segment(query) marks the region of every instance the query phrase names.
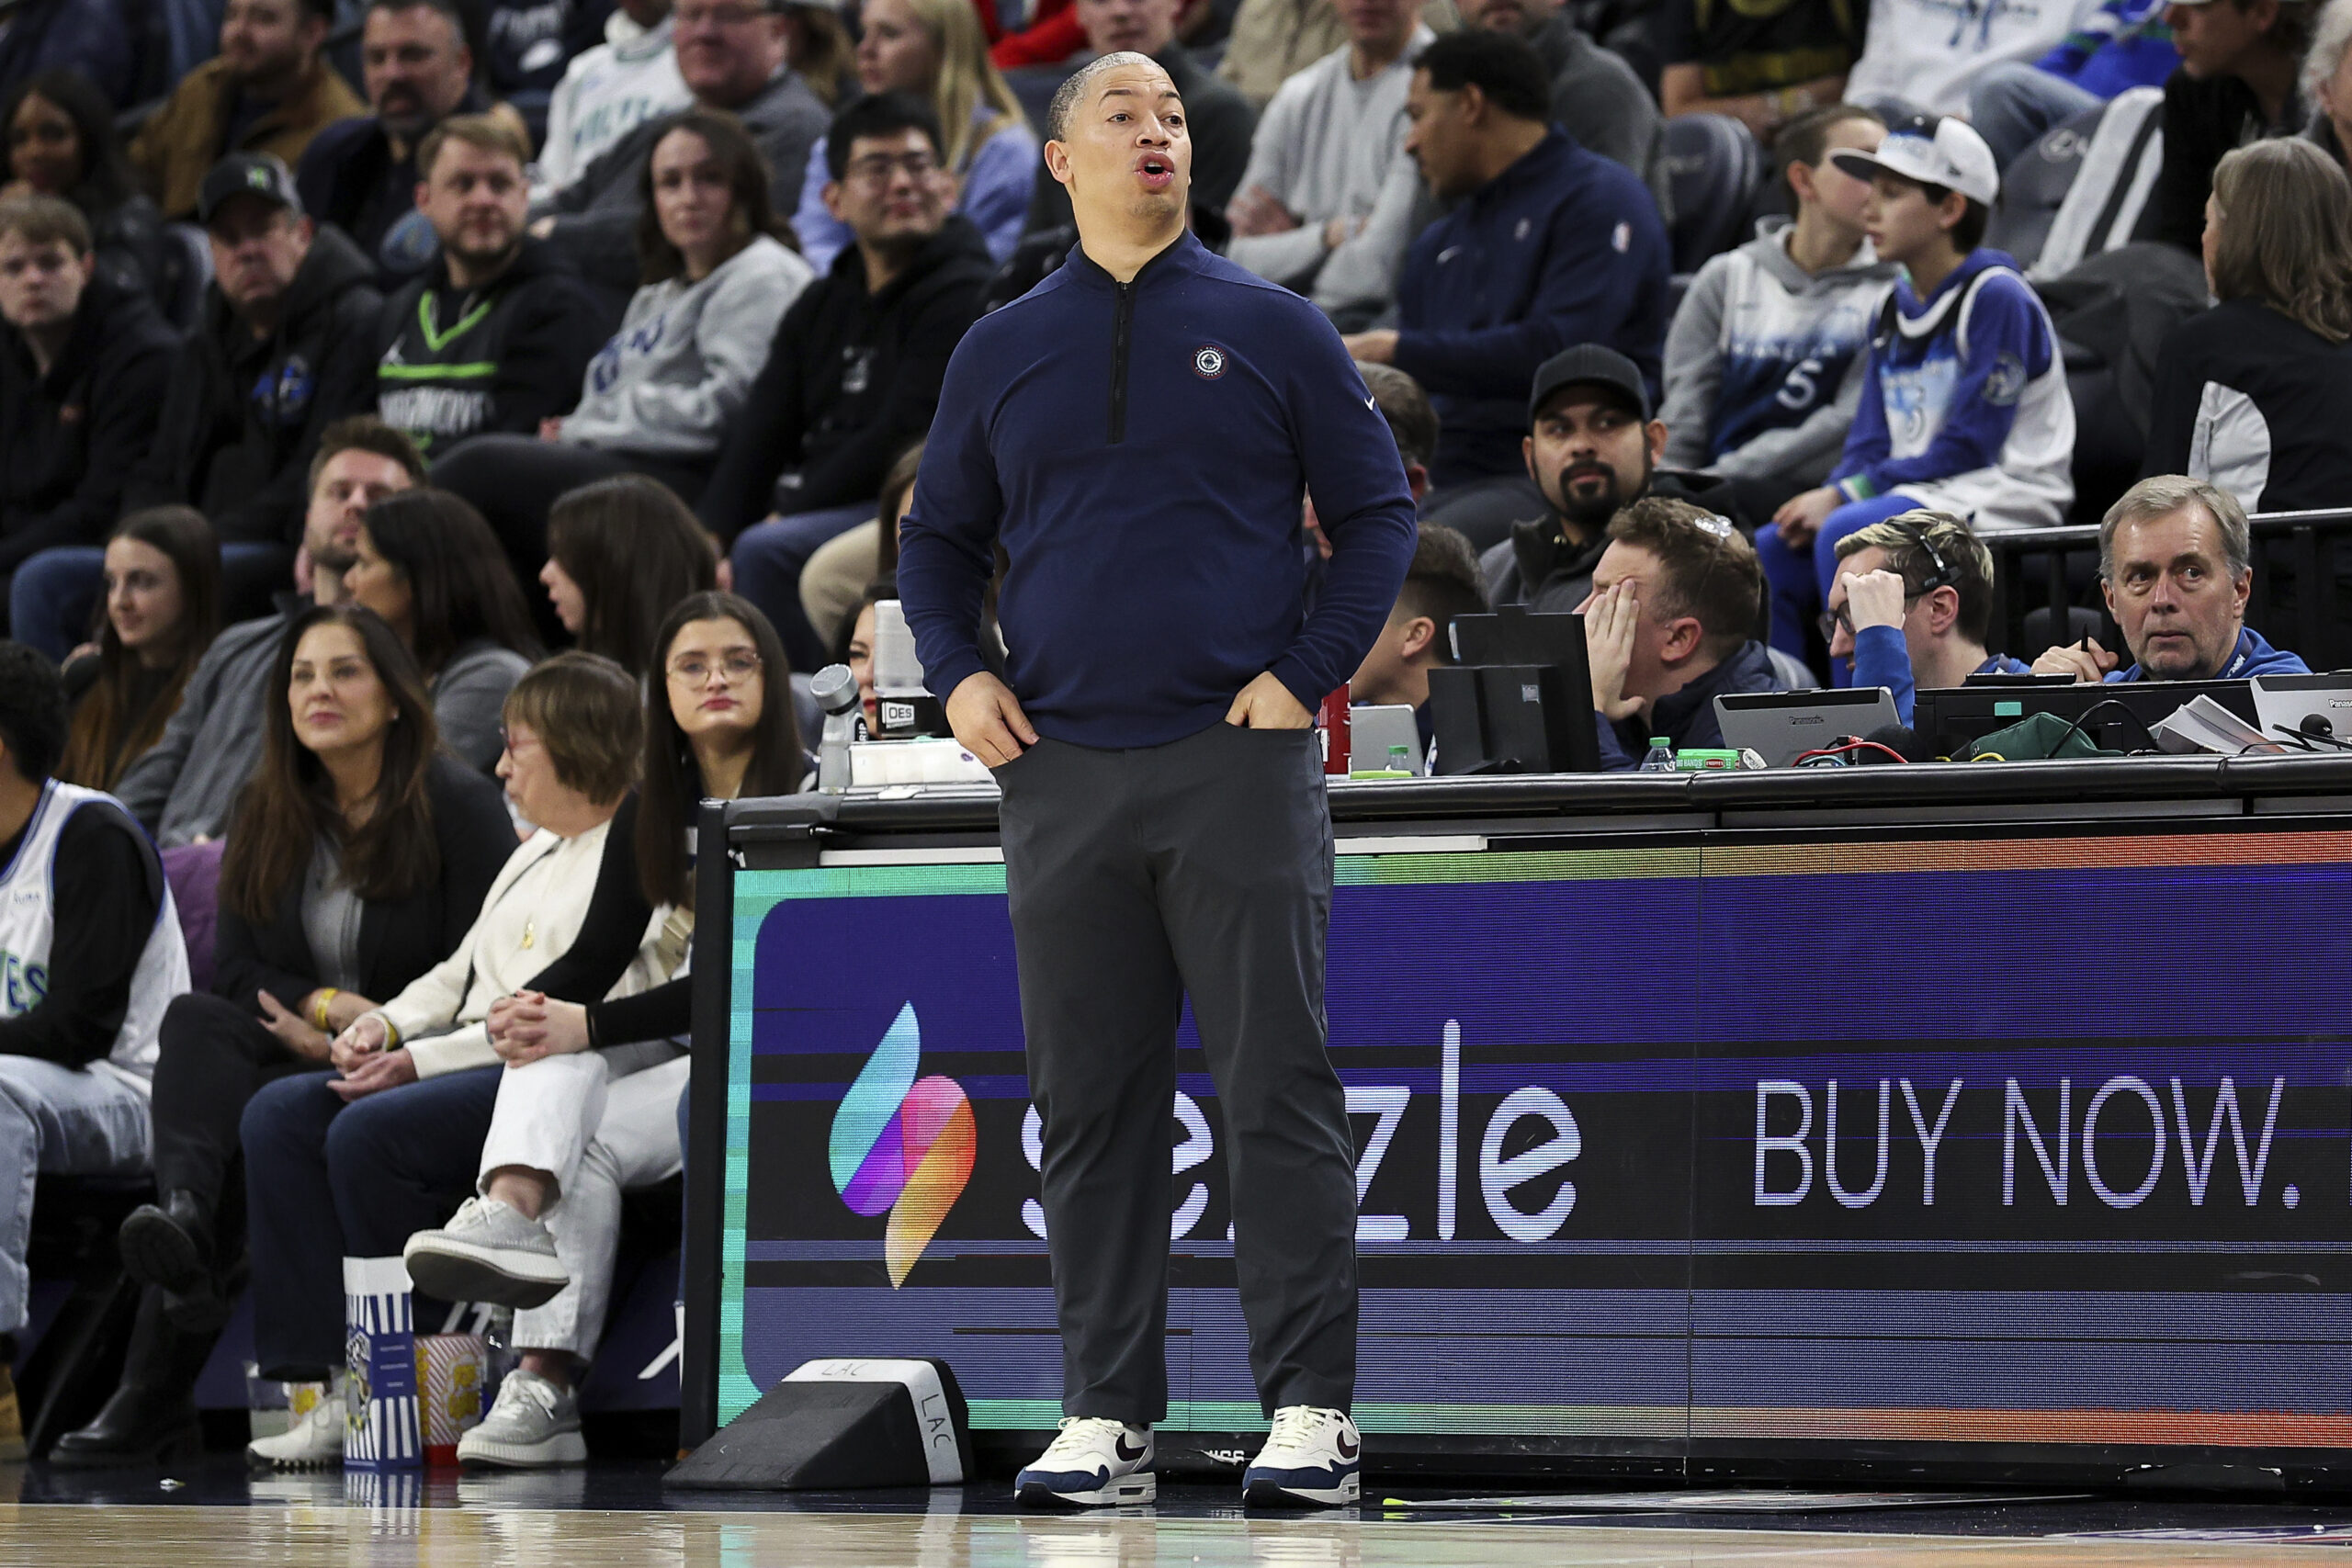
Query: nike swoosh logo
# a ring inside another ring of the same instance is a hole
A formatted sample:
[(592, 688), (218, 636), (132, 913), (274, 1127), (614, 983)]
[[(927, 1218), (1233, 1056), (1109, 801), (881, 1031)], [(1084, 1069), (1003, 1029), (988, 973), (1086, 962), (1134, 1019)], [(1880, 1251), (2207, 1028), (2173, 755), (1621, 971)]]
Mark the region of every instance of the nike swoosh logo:
[(1127, 1437), (1123, 1433), (1115, 1441), (1114, 1450), (1119, 1459), (1124, 1462), (1130, 1462), (1144, 1457), (1148, 1450), (1148, 1445), (1136, 1444), (1131, 1447)]
[(1338, 1451), (1342, 1459), (1351, 1461), (1357, 1459), (1360, 1451), (1360, 1443), (1343, 1436), (1337, 1439)]

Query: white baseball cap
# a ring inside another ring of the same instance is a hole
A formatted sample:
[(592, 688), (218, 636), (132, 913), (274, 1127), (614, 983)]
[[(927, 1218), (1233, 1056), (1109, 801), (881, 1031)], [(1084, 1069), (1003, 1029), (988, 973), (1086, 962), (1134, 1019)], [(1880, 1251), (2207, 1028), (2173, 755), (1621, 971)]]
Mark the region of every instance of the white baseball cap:
[(1880, 171), (1918, 183), (1951, 189), (1987, 207), (1994, 205), (1999, 191), (1999, 172), (1989, 146), (1971, 126), (1953, 117), (1917, 116), (1894, 123), (1874, 153), (1842, 149), (1830, 154), (1834, 164), (1848, 175), (1866, 181)]

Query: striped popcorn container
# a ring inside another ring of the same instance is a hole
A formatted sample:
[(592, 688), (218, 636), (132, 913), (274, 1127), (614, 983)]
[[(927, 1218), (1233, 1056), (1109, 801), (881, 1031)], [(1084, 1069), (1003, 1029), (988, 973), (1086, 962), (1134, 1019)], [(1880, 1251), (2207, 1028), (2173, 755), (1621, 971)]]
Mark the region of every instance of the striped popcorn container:
[(401, 1258), (344, 1258), (347, 1360), (345, 1468), (368, 1471), (414, 1470), (424, 1464), (410, 1281)]
[(458, 1463), (457, 1447), (464, 1433), (480, 1423), (483, 1416), (489, 1341), (481, 1335), (445, 1334), (414, 1337), (425, 1463), (435, 1467), (452, 1467)]

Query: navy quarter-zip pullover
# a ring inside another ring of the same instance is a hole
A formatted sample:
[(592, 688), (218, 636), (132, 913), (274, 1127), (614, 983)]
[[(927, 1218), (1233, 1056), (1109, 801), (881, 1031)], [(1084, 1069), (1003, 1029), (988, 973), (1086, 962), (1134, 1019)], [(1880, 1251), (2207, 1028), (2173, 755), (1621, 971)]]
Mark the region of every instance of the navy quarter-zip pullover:
[[(1241, 687), (1269, 670), (1310, 709), (1351, 675), (1389, 615), (1416, 545), (1415, 511), (1393, 438), (1329, 322), (1306, 300), (1211, 253), (1187, 231), (1123, 286), (1079, 250), (1028, 295), (977, 322), (952, 356), (901, 542), (898, 583), (931, 690), (943, 699), (983, 666), (977, 637), (997, 541), (1010, 558), (999, 605), (1013, 691), (1040, 736), (1100, 749), (1155, 747), (1221, 722)], [(1300, 502), (1310, 492), (1333, 549), (1313, 614), (1305, 612)]]

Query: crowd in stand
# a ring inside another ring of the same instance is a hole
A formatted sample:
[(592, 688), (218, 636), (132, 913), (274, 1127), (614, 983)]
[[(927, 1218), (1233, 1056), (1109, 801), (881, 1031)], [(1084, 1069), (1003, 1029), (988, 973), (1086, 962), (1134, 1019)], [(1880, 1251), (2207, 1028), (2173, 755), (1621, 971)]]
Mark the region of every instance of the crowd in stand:
[[(1602, 765), (1631, 769), (1651, 738), (1714, 746), (1717, 694), (1883, 684), (1907, 723), (1917, 691), (2026, 669), (2092, 682), (2227, 678), (2303, 668), (2247, 623), (2255, 513), (2352, 505), (2352, 0), (2109, 0), (1959, 7), (1926, 0), (23, 0), (0, 19), (0, 1338), (25, 1326), (34, 1172), (154, 1177), (119, 1246), (142, 1295), (119, 1392), (58, 1461), (131, 1463), (189, 1439), (196, 1374), (248, 1280), (261, 1373), (323, 1387), (304, 1420), (253, 1454), (288, 1466), (340, 1458), (345, 1260), (401, 1260), (401, 1289), (515, 1308), (521, 1360), (463, 1457), (523, 1467), (584, 1458), (574, 1387), (603, 1331), (623, 1192), (675, 1174), (687, 1062), (695, 805), (809, 785), (813, 671), (842, 660), (865, 689), (927, 436), (945, 466), (973, 431), (931, 431), (951, 356), (970, 330), (1062, 265), (1076, 238), (1048, 111), (1080, 64), (1112, 51), (1151, 55), (1185, 100), (1194, 231), (1237, 263), (1321, 307), (1387, 422), (1422, 521), (1410, 573), (1351, 694), (1421, 714), (1456, 617), (1504, 605), (1583, 614)], [(2100, 523), (2096, 585), (2124, 644), (2000, 648), (1990, 535), (2068, 522)], [(1291, 580), (1312, 592), (1333, 547), (1306, 496)], [(0, 1450), (17, 1416), (0, 1359)]]

